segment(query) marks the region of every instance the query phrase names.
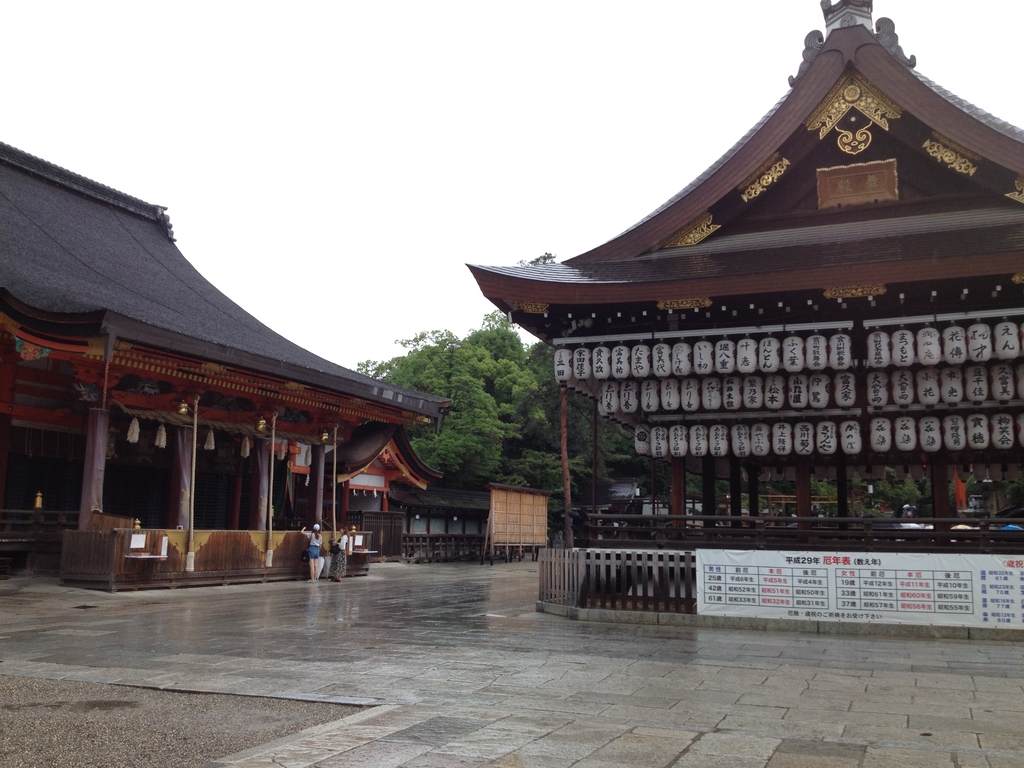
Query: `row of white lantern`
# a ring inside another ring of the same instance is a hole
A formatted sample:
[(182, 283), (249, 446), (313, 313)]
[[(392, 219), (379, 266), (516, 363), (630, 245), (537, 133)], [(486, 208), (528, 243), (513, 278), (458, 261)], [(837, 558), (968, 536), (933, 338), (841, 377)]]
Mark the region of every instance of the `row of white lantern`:
[[(764, 407), (776, 411), (788, 406), (792, 409), (838, 407), (853, 407), (856, 402), (856, 378), (851, 372), (842, 372), (831, 376), (822, 373), (739, 377), (740, 376), (632, 381), (605, 381), (598, 388), (599, 409), (603, 414), (668, 411), (758, 410)], [(867, 405), (875, 407), (919, 403), (929, 405), (993, 400), (1006, 402), (1018, 397), (1024, 400), (1024, 364), (1017, 366), (1016, 377), (1010, 364), (997, 364), (990, 367), (982, 365), (942, 368), (922, 368), (915, 372), (899, 369), (892, 372), (870, 371), (865, 380)]]
[[(853, 420), (837, 423), (831, 421), (765, 424), (705, 425), (637, 426), (634, 435), (634, 446), (637, 453), (658, 458), (712, 455), (718, 457), (733, 455), (739, 458), (777, 456), (832, 455), (841, 450), (846, 455), (859, 455), (863, 448), (860, 422)], [(908, 417), (872, 419), (869, 426), (868, 450), (880, 453), (892, 451), (910, 452), (920, 449), (926, 452), (976, 450), (998, 449), (1009, 450), (1018, 442), (1024, 447), (1024, 413), (1015, 418), (1009, 414), (1001, 413), (990, 416), (984, 414), (952, 415), (943, 418), (928, 416), (918, 419)]]
[(702, 340), (692, 344), (686, 343), (625, 346), (566, 349), (556, 349), (554, 366), (556, 379), (563, 383), (572, 378), (583, 380), (593, 377), (599, 380), (644, 379), (651, 375), (661, 378), (712, 374), (798, 372), (806, 369), (820, 371), (828, 367), (838, 371), (849, 370), (853, 365), (850, 336), (838, 333), (829, 338), (816, 334), (805, 339), (798, 336), (789, 336), (782, 340), (767, 336), (759, 341), (747, 337), (738, 341), (723, 339), (716, 342)]
[(833, 377), (826, 374), (795, 374), (785, 377), (781, 375), (718, 377), (632, 381), (606, 381), (599, 386), (597, 394), (599, 411), (604, 414), (668, 411), (681, 410), (685, 412), (728, 410), (756, 410), (765, 407), (771, 410), (779, 410), (787, 406), (797, 409), (808, 407), (823, 409), (831, 402), (837, 407), (853, 407), (856, 401), (856, 384), (854, 373), (842, 372)]
[(933, 366), (943, 362), (953, 365), (958, 365), (968, 362), (987, 362), (992, 359), (1013, 360), (1022, 355), (1022, 338), (1024, 327), (1009, 321), (1003, 321), (992, 327), (984, 323), (975, 323), (966, 328), (959, 326), (950, 326), (941, 331), (931, 327), (925, 327), (918, 330), (900, 329), (890, 334), (883, 331), (874, 331), (868, 335), (867, 352), (867, 363), (870, 368), (908, 367), (918, 363), (925, 366)]

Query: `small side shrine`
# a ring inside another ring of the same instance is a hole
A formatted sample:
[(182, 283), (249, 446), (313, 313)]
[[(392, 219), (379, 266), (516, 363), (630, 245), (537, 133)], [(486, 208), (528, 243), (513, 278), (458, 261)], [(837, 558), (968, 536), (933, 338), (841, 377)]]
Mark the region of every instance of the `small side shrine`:
[[(404, 438), (404, 425), (436, 423), (448, 405), (443, 399), (386, 384), (324, 360), (275, 333), (235, 304), (197, 272), (177, 248), (166, 209), (126, 195), (0, 143), (0, 399), (0, 496), (3, 500), (0, 548), (22, 558), (44, 557), (45, 551), (16, 548), (64, 534), (62, 572), (72, 580), (110, 571), (109, 547), (122, 574), (175, 573), (176, 584), (290, 577), (299, 572), (300, 526), (331, 518), (348, 497), (330, 478), (344, 482), (382, 456), (420, 483), (438, 475), (416, 459)], [(92, 517), (101, 514), (129, 519), (141, 532), (125, 533), (114, 543), (111, 531), (93, 530)]]
[[(1024, 450), (1024, 132), (929, 81), (904, 51), (891, 19), (873, 20), (873, 0), (822, 1), (826, 32), (811, 32), (789, 78), (790, 89), (733, 148), (665, 204), (612, 240), (563, 263), (520, 267), (470, 266), (482, 292), (517, 323), (555, 347), (555, 376), (564, 387), (596, 402), (599, 413), (633, 428), (636, 452), (672, 466), (672, 513), (659, 524), (629, 519), (600, 521), (620, 528), (616, 546), (697, 552), (696, 569), (747, 567), (700, 557), (717, 549), (793, 551), (834, 580), (833, 565), (887, 573), (885, 599), (866, 601), (859, 590), (846, 601), (857, 620), (906, 621), (894, 575), (909, 562), (885, 559), (878, 552), (978, 553), (993, 560), (980, 566), (945, 562), (927, 570), (974, 574), (975, 586), (954, 598), (905, 601), (956, 624), (968, 603), (972, 622), (997, 626), (976, 589), (984, 573), (1005, 570), (1024, 550), (1022, 533), (984, 522), (956, 531), (950, 490), (954, 478), (1017, 479)], [(931, 479), (933, 515), (910, 531), (852, 518), (849, 501), (851, 479), (883, 478), (888, 467), (898, 476)], [(841, 614), (834, 590), (797, 604), (789, 591), (776, 608), (760, 605), (758, 588), (701, 607), (740, 606), (748, 598), (773, 617)], [(759, 511), (762, 484), (783, 478), (795, 482), (797, 517), (780, 522), (742, 517), (741, 504)], [(685, 474), (700, 475), (705, 509), (715, 509), (715, 480), (729, 480), (730, 506), (727, 518), (684, 516)], [(811, 477), (835, 480), (840, 522), (819, 520), (812, 513)], [(701, 589), (672, 604), (682, 607), (714, 595)], [(748, 567), (793, 567), (777, 559)], [(1017, 604), (1014, 625), (1024, 626)]]

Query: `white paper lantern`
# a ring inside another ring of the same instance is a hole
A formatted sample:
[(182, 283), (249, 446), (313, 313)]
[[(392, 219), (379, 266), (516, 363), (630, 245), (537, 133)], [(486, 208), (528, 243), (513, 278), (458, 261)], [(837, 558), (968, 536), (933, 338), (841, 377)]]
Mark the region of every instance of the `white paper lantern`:
[(921, 364), (927, 366), (934, 366), (941, 362), (942, 358), (941, 339), (941, 334), (937, 329), (930, 327), (926, 327), (918, 330), (916, 337), (918, 359)]
[(868, 335), (868, 354), (867, 361), (868, 367), (881, 369), (886, 368), (891, 364), (891, 357), (890, 338), (887, 332), (881, 331), (875, 331)]
[(926, 416), (917, 421), (919, 444), (924, 452), (933, 453), (939, 451), (942, 447), (941, 424), (937, 416)]
[(983, 365), (968, 366), (964, 369), (965, 383), (965, 400), (975, 403), (980, 403), (989, 398), (989, 385), (987, 368)]
[(898, 367), (905, 368), (915, 364), (915, 337), (913, 332), (907, 329), (901, 328), (893, 333), (891, 337), (892, 347), (892, 364)]
[(750, 456), (751, 452), (751, 445), (750, 428), (744, 424), (736, 424), (731, 427), (730, 432), (731, 444), (733, 455), (739, 458), (746, 458)]
[(736, 369), (739, 373), (746, 374), (750, 374), (756, 372), (758, 368), (758, 346), (756, 342), (749, 338), (744, 338), (737, 342), (736, 355)]
[(567, 383), (572, 374), (572, 364), (573, 356), (570, 350), (562, 348), (557, 348), (554, 353), (554, 372), (556, 380), (562, 384)]
[(917, 426), (914, 418), (904, 416), (896, 418), (893, 423), (894, 429), (894, 449), (898, 451), (907, 452), (914, 451), (917, 446)]
[(900, 406), (912, 404), (914, 400), (915, 385), (914, 376), (909, 370), (903, 369), (899, 369), (892, 372), (890, 379), (891, 391), (893, 403)]
[(653, 346), (652, 351), (652, 368), (655, 376), (662, 378), (672, 375), (671, 346), (665, 343), (658, 343)]
[(827, 407), (829, 403), (829, 393), (831, 382), (831, 378), (828, 374), (822, 373), (813, 373), (808, 378), (808, 400), (811, 407), (817, 409), (823, 409)]
[(859, 422), (853, 420), (849, 420), (841, 423), (839, 427), (840, 438), (840, 442), (843, 452), (847, 455), (856, 455), (860, 453), (862, 449), (862, 441), (861, 430)]
[(573, 377), (580, 381), (584, 381), (590, 378), (592, 370), (591, 361), (591, 351), (586, 348), (577, 348), (573, 354)]
[(704, 409), (710, 411), (720, 410), (722, 404), (722, 385), (721, 380), (716, 377), (707, 377), (701, 381), (701, 404)]
[(675, 457), (686, 457), (689, 448), (688, 441), (688, 430), (686, 426), (682, 425), (674, 425), (669, 430), (669, 446), (671, 455)]
[(856, 401), (856, 394), (855, 377), (853, 373), (849, 372), (841, 372), (834, 375), (833, 399), (837, 407), (844, 408), (852, 407)]
[(779, 456), (789, 456), (793, 449), (793, 430), (791, 424), (783, 422), (772, 425), (772, 449), (773, 453)]
[(731, 411), (740, 410), (743, 400), (743, 379), (738, 376), (726, 376), (722, 382), (722, 399), (724, 408)]
[(755, 410), (761, 408), (764, 402), (764, 380), (759, 376), (746, 376), (743, 381), (743, 404), (746, 409)]
[(833, 370), (842, 371), (848, 370), (853, 365), (852, 354), (852, 341), (849, 335), (842, 333), (833, 334), (829, 339), (829, 365)]
[(619, 392), (620, 386), (618, 382), (614, 381), (607, 381), (600, 386), (599, 393), (599, 408), (600, 412), (606, 415), (611, 415), (619, 410)]
[(889, 381), (889, 377), (887, 373), (883, 371), (870, 371), (866, 377), (866, 400), (868, 405), (874, 407), (881, 407), (888, 404), (889, 396), (888, 387)]
[(639, 406), (639, 384), (635, 381), (622, 381), (620, 388), (620, 408), (623, 413), (635, 413)]
[(771, 337), (765, 337), (760, 340), (758, 347), (758, 366), (761, 372), (768, 373), (776, 373), (780, 367), (780, 351), (781, 345), (778, 339)]
[(960, 367), (948, 367), (940, 369), (940, 376), (941, 398), (943, 402), (949, 404), (960, 403), (963, 399), (964, 393), (963, 374)]
[(669, 445), (668, 428), (661, 426), (655, 426), (651, 431), (651, 455), (656, 458), (663, 458), (669, 455)]
[(968, 447), (972, 450), (984, 450), (988, 448), (990, 444), (989, 420), (987, 416), (983, 414), (972, 414), (965, 418), (967, 434), (967, 441)]
[(993, 326), (993, 343), (995, 356), (1001, 360), (1012, 360), (1018, 357), (1020, 353), (1020, 338), (1018, 326), (1014, 322), (1003, 321)]
[(794, 425), (793, 432), (793, 446), (795, 454), (801, 456), (808, 456), (813, 454), (815, 446), (815, 430), (814, 425), (808, 422), (800, 422)]
[(987, 324), (981, 323), (975, 323), (968, 327), (967, 332), (967, 349), (969, 359), (974, 362), (986, 362), (991, 359), (993, 351), (991, 328)]
[(709, 451), (713, 456), (721, 458), (729, 455), (729, 429), (725, 425), (715, 424), (709, 430)]
[(990, 420), (991, 434), (991, 443), (993, 447), (999, 450), (1007, 450), (1013, 448), (1015, 444), (1015, 425), (1013, 417), (1009, 414), (1003, 413), (993, 414)]
[(700, 387), (699, 380), (694, 378), (685, 378), (680, 383), (680, 394), (681, 408), (687, 412), (696, 412), (700, 407)]
[(596, 346), (592, 352), (592, 360), (593, 374), (595, 379), (603, 381), (609, 379), (612, 373), (611, 354), (611, 349), (605, 346)]
[(807, 368), (813, 371), (819, 371), (824, 370), (828, 363), (828, 341), (825, 336), (819, 334), (815, 334), (808, 337), (805, 341), (805, 364)]
[(991, 386), (990, 395), (992, 399), (1005, 403), (1013, 399), (1015, 391), (1015, 385), (1012, 365), (1005, 363), (1001, 363), (992, 366), (990, 370), (990, 384)]
[(767, 408), (773, 410), (781, 410), (785, 405), (785, 392), (786, 382), (783, 376), (779, 375), (770, 375), (765, 378), (764, 401)]
[(967, 361), (967, 347), (966, 340), (967, 336), (964, 328), (955, 325), (945, 328), (942, 332), (942, 339), (943, 355), (945, 362), (951, 365), (960, 365)]
[(612, 349), (611, 368), (613, 377), (619, 380), (623, 380), (629, 377), (630, 373), (630, 363), (631, 351), (629, 347), (622, 345), (618, 345)]
[(956, 415), (952, 415), (942, 418), (943, 443), (946, 449), (952, 451), (962, 451), (966, 446), (966, 427), (963, 417)]
[(838, 436), (836, 424), (831, 421), (822, 421), (817, 423), (816, 428), (816, 449), (819, 454), (826, 455), (831, 455), (837, 452), (838, 446)]
[(869, 442), (871, 450), (877, 452), (882, 453), (890, 451), (892, 446), (892, 426), (889, 419), (882, 417), (878, 417), (871, 420), (869, 426)]
[(651, 455), (651, 437), (649, 428), (645, 425), (637, 425), (634, 431), (634, 447), (637, 454), (642, 455)]
[(694, 372), (700, 375), (706, 375), (712, 372), (714, 367), (714, 345), (709, 341), (703, 340), (695, 343), (693, 347), (693, 364)]
[(764, 423), (757, 423), (752, 425), (750, 431), (751, 451), (755, 456), (762, 457), (768, 456), (771, 452), (772, 436), (772, 431), (770, 426)]
[(804, 341), (801, 337), (793, 335), (785, 338), (782, 343), (782, 361), (784, 369), (788, 372), (795, 373), (803, 370), (805, 366), (805, 352)]
[(651, 350), (649, 346), (644, 344), (632, 346), (630, 358), (630, 371), (633, 377), (639, 379), (643, 379), (650, 375), (651, 369)]
[(643, 380), (641, 387), (641, 407), (644, 412), (649, 413), (655, 412), (659, 409), (660, 403), (659, 396), (660, 382), (653, 379)]
[(808, 377), (803, 374), (791, 374), (788, 378), (788, 401), (791, 408), (796, 409), (804, 409), (808, 404), (809, 397), (808, 394)]
[(926, 405), (932, 405), (937, 404), (940, 400), (940, 380), (938, 371), (933, 367), (919, 369), (915, 375), (916, 382), (916, 393), (919, 402)]
[(684, 342), (680, 342), (673, 345), (672, 350), (672, 365), (673, 375), (678, 376), (689, 376), (692, 372), (692, 348), (690, 344)]
[(691, 455), (700, 457), (705, 456), (708, 452), (708, 430), (706, 426), (698, 424), (689, 428), (689, 451)]
[(734, 372), (736, 367), (736, 345), (732, 340), (726, 339), (721, 339), (715, 345), (715, 371), (720, 374), (730, 374)]
[(680, 405), (680, 390), (678, 380), (670, 378), (661, 381), (661, 406), (666, 411), (675, 411), (679, 409)]

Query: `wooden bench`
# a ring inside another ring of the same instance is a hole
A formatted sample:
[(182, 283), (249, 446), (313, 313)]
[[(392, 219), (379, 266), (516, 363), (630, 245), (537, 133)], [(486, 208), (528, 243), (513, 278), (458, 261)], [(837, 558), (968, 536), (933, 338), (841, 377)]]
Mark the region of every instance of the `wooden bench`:
[(8, 579), (10, 574), (10, 570), (12, 558), (8, 557), (0, 557), (0, 579)]

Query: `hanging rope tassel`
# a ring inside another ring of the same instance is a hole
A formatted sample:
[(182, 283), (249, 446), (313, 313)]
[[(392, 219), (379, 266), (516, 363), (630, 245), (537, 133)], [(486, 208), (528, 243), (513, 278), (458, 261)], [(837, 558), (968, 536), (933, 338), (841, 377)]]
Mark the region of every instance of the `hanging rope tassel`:
[(161, 423), (158, 427), (155, 439), (155, 446), (158, 448), (166, 448), (167, 442), (167, 438), (165, 425)]
[(208, 431), (204, 447), (205, 450), (210, 451), (215, 450), (215, 444), (214, 433), (212, 427)]
[(242, 458), (248, 458), (250, 454), (250, 441), (248, 436), (244, 436), (241, 446), (240, 454)]
[(283, 461), (287, 457), (288, 453), (288, 442), (285, 440), (283, 440), (279, 443), (277, 459)]
[(138, 443), (140, 435), (140, 426), (138, 418), (133, 418), (128, 429), (127, 437), (127, 441), (133, 444)]

